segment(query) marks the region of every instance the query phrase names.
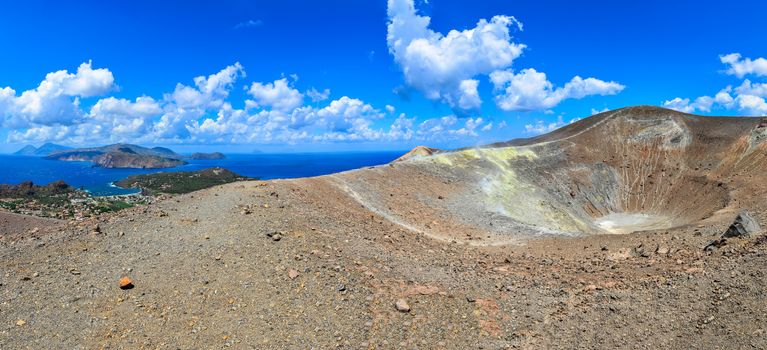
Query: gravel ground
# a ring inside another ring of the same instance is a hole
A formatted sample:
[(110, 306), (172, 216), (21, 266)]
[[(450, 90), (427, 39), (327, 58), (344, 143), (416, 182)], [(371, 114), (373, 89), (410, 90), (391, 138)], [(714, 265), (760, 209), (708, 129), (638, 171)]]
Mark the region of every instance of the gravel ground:
[[(524, 245), (484, 247), (444, 243), (407, 230), (367, 211), (326, 178), (286, 181), (237, 183), (181, 196), (145, 207), (131, 209), (95, 222), (51, 230), (37, 238), (4, 239), (0, 251), (3, 273), (0, 279), (0, 343), (4, 349), (79, 348), (325, 348), (367, 349), (372, 348), (659, 348), (765, 348), (766, 308), (764, 268), (767, 261), (765, 238), (735, 239), (714, 252), (703, 252), (702, 246), (726, 227), (716, 225), (659, 232), (535, 240)], [(123, 290), (117, 284), (122, 276), (132, 278), (135, 288)], [(411, 311), (399, 311), (394, 304), (402, 299)]]

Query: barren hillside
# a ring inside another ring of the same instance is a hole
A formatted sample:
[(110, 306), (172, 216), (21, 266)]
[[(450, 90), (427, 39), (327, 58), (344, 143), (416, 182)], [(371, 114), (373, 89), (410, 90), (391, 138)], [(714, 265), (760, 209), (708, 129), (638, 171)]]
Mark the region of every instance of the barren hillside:
[[(386, 348), (461, 349), (544, 348), (766, 348), (767, 318), (766, 239), (763, 233), (719, 240), (740, 210), (747, 210), (765, 225), (767, 129), (761, 119), (699, 117), (651, 107), (637, 107), (602, 113), (537, 138), (451, 152), (419, 152), (392, 164), (315, 178), (234, 183), (176, 197), (145, 207), (130, 209), (95, 221), (57, 226), (40, 224), (39, 230), (20, 225), (17, 232), (4, 232), (0, 240), (0, 348), (10, 348), (317, 348), (373, 349)], [(133, 281), (132, 289), (120, 289), (118, 282), (125, 275)]]

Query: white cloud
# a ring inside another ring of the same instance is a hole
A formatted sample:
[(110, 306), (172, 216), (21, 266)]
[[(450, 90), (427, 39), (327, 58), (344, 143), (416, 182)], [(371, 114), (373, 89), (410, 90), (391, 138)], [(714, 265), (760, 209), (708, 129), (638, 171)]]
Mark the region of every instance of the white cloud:
[(626, 88), (617, 82), (607, 82), (593, 78), (584, 79), (577, 76), (560, 88), (554, 88), (552, 83), (547, 78), (545, 73), (529, 68), (515, 74), (510, 70), (496, 71), (490, 74), (490, 78), (497, 92), (496, 103), (503, 111), (523, 111), (546, 110), (553, 108), (566, 99), (579, 99), (591, 95), (614, 95)]
[(290, 86), (286, 78), (283, 78), (270, 83), (263, 84), (259, 82), (254, 82), (251, 86), (248, 92), (253, 98), (256, 106), (264, 107), (283, 112), (290, 111), (297, 108), (302, 105), (304, 96), (297, 90)]
[(591, 115), (594, 115), (602, 113), (609, 111), (609, 108), (598, 109), (592, 108), (591, 111)]
[(11, 107), (14, 101), (16, 92), (8, 86), (4, 88), (0, 88), (0, 118), (2, 118), (6, 113), (10, 113)]
[(238, 23), (238, 24), (233, 27), (233, 29), (241, 29), (258, 27), (262, 25), (263, 25), (263, 21), (250, 19), (246, 21)]
[(554, 89), (543, 73), (530, 69), (523, 70), (521, 75), (515, 75), (510, 68), (514, 60), (520, 56), (527, 45), (513, 42), (509, 29), (516, 28), (522, 31), (522, 24), (510, 16), (495, 16), (489, 21), (481, 19), (474, 28), (463, 30), (450, 30), (446, 35), (429, 29), (431, 17), (418, 15), (413, 0), (388, 0), (388, 15), (389, 19), (387, 40), (390, 52), (403, 71), (406, 84), (424, 94), (428, 99), (442, 101), (451, 107), (456, 113), (465, 114), (478, 111), (482, 103), (478, 90), (478, 76), (489, 75), (494, 82), (497, 91), (503, 92), (495, 98), (498, 106), (507, 111), (548, 109), (554, 107), (563, 100), (570, 98), (578, 99), (593, 95), (613, 95), (623, 90), (624, 86), (615, 82), (608, 82), (592, 78), (583, 79), (577, 76), (562, 88)]
[(732, 53), (720, 56), (720, 62), (729, 66), (725, 71), (725, 73), (741, 78), (747, 75), (752, 74), (758, 76), (767, 76), (767, 59), (763, 58), (758, 58), (753, 60), (749, 58), (742, 59), (741, 53)]
[(739, 95), (736, 100), (737, 100), (739, 110), (744, 111), (751, 115), (767, 115), (767, 103), (764, 98), (756, 96), (750, 95)]
[(179, 115), (188, 114), (200, 116), (206, 109), (213, 108), (217, 108), (222, 106), (237, 79), (245, 76), (244, 70), (241, 64), (238, 62), (233, 65), (228, 66), (217, 73), (206, 76), (199, 76), (194, 78), (194, 87), (185, 85), (181, 83), (177, 84), (173, 92), (164, 96), (165, 101), (173, 104), (171, 107), (176, 108)]
[(542, 134), (546, 133), (551, 132), (564, 126), (581, 120), (580, 118), (575, 118), (567, 122), (564, 121), (562, 115), (558, 116), (556, 121), (550, 122), (545, 122), (541, 120), (537, 120), (532, 124), (525, 124), (525, 132), (531, 134)]
[[(44, 97), (39, 99), (40, 110), (48, 111), (58, 109), (67, 111), (76, 116), (65, 123), (59, 119), (44, 122), (26, 117), (18, 108), (21, 97), (11, 87), (0, 89), (0, 112), (8, 129), (8, 140), (12, 142), (39, 142), (50, 141), (86, 145), (120, 142), (145, 143), (284, 143), (394, 141), (401, 140), (450, 140), (477, 137), (479, 133), (492, 130), (493, 125), (480, 118), (461, 119), (453, 115), (417, 123), (415, 118), (402, 114), (393, 119), (396, 108), (387, 104), (381, 111), (365, 101), (347, 96), (315, 106), (304, 105), (304, 94), (317, 103), (326, 100), (330, 92), (313, 89), (302, 93), (291, 85), (285, 78), (269, 83), (255, 82), (249, 85), (247, 92), (250, 97), (241, 108), (235, 108), (228, 100), (239, 79), (245, 76), (244, 69), (238, 62), (214, 74), (195, 77), (192, 85), (178, 84), (159, 100), (145, 95), (132, 100), (110, 96), (98, 100), (83, 111), (80, 107), (79, 96), (70, 96), (66, 94), (90, 95), (115, 89), (113, 78), (103, 80), (105, 69), (93, 71), (88, 63), (79, 70), (82, 74), (57, 73), (42, 83), (43, 88), (31, 91)], [(471, 104), (476, 84), (470, 80), (461, 87), (466, 91), (462, 105)], [(7, 126), (9, 121), (21, 120), (26, 123)], [(75, 83), (63, 84), (69, 79), (84, 79)], [(47, 91), (60, 91), (53, 94)]]
[(513, 26), (522, 27), (513, 16), (495, 16), (489, 21), (481, 19), (474, 28), (461, 31), (452, 30), (446, 35), (432, 31), (429, 27), (431, 18), (418, 15), (412, 0), (388, 0), (388, 15), (389, 19), (387, 39), (390, 53), (401, 67), (407, 84), (422, 92), (429, 99), (443, 101), (456, 110), (461, 111), (476, 109), (481, 102), (476, 89), (477, 81), (472, 79), (479, 75), (485, 75), (495, 70), (509, 67), (514, 59), (519, 57), (525, 45), (512, 42), (509, 28)]
[(460, 94), (460, 98), (457, 103), (458, 107), (462, 110), (473, 110), (478, 109), (481, 105), (481, 100), (478, 91), (478, 87), (479, 81), (472, 79), (468, 79), (460, 82), (459, 87)]
[(82, 116), (80, 108), (80, 98), (84, 98), (102, 95), (116, 88), (112, 73), (106, 69), (93, 69), (90, 61), (79, 65), (76, 73), (70, 73), (65, 70), (49, 73), (36, 89), (24, 91), (17, 97), (15, 91), (9, 87), (0, 89), (0, 116), (4, 115), (3, 126), (14, 128), (30, 127), (37, 125), (69, 125), (77, 123)]
[(47, 88), (55, 89), (59, 87), (63, 90), (62, 94), (70, 96), (89, 97), (102, 95), (115, 88), (113, 74), (107, 69), (102, 68), (93, 70), (91, 61), (81, 64), (75, 74), (68, 73), (64, 70), (48, 74), (44, 83), (48, 83)]
[(739, 87), (735, 88), (735, 92), (740, 95), (751, 95), (761, 97), (767, 97), (767, 83), (752, 83), (749, 79), (745, 79)]
[(369, 129), (371, 120), (379, 119), (384, 117), (382, 113), (363, 101), (345, 96), (340, 99), (333, 101), (327, 106), (317, 111), (314, 115), (316, 119), (315, 123), (332, 132), (363, 131)]
[(755, 116), (767, 115), (767, 88), (767, 84), (763, 83), (752, 83), (749, 79), (745, 79), (740, 86), (733, 88), (729, 86), (719, 91), (713, 98), (709, 96), (702, 96), (697, 98), (691, 102), (690, 99), (677, 97), (663, 102), (664, 107), (687, 113), (705, 112), (709, 112), (714, 108), (720, 108), (737, 111), (741, 114)]
[(113, 140), (118, 141), (128, 138), (141, 136), (150, 130), (151, 124), (150, 118), (161, 115), (163, 111), (159, 103), (150, 97), (138, 97), (134, 102), (124, 99), (119, 99), (112, 97), (99, 100), (90, 110), (89, 117), (101, 125), (108, 127), (109, 133), (108, 137)]
[(663, 107), (675, 110), (686, 113), (693, 113), (696, 111), (710, 112), (711, 109), (715, 101), (714, 99), (708, 96), (702, 96), (697, 98), (692, 102), (687, 98), (679, 98), (679, 97), (669, 100), (663, 102)]
[(312, 88), (306, 92), (306, 94), (314, 103), (324, 101), (328, 99), (330, 94), (330, 90), (328, 89), (324, 89), (323, 91), (319, 91), (314, 88)]

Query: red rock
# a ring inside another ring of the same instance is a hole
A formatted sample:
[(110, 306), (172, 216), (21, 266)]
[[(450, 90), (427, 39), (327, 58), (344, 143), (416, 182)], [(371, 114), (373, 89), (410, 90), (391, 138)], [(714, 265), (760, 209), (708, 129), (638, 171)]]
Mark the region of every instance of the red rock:
[(124, 276), (120, 279), (119, 283), (119, 287), (122, 289), (130, 289), (134, 287), (133, 282), (129, 277), (125, 276)]

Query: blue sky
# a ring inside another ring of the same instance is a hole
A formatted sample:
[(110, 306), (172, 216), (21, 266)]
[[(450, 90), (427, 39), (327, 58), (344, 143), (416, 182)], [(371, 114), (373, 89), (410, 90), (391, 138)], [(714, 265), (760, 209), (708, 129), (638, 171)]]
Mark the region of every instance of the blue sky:
[(0, 4), (0, 145), (0, 153), (47, 141), (78, 146), (120, 142), (166, 145), (181, 150), (204, 149), (282, 151), (323, 150), (406, 149), (418, 144), (452, 148), (531, 136), (603, 110), (639, 104), (659, 105), (706, 115), (767, 115), (767, 66), (763, 18), (767, 5), (759, 0), (706, 3), (690, 1), (646, 1), (633, 3), (609, 1), (453, 1), (438, 0), (342, 1), (285, 1), (156, 2), (26, 1)]

